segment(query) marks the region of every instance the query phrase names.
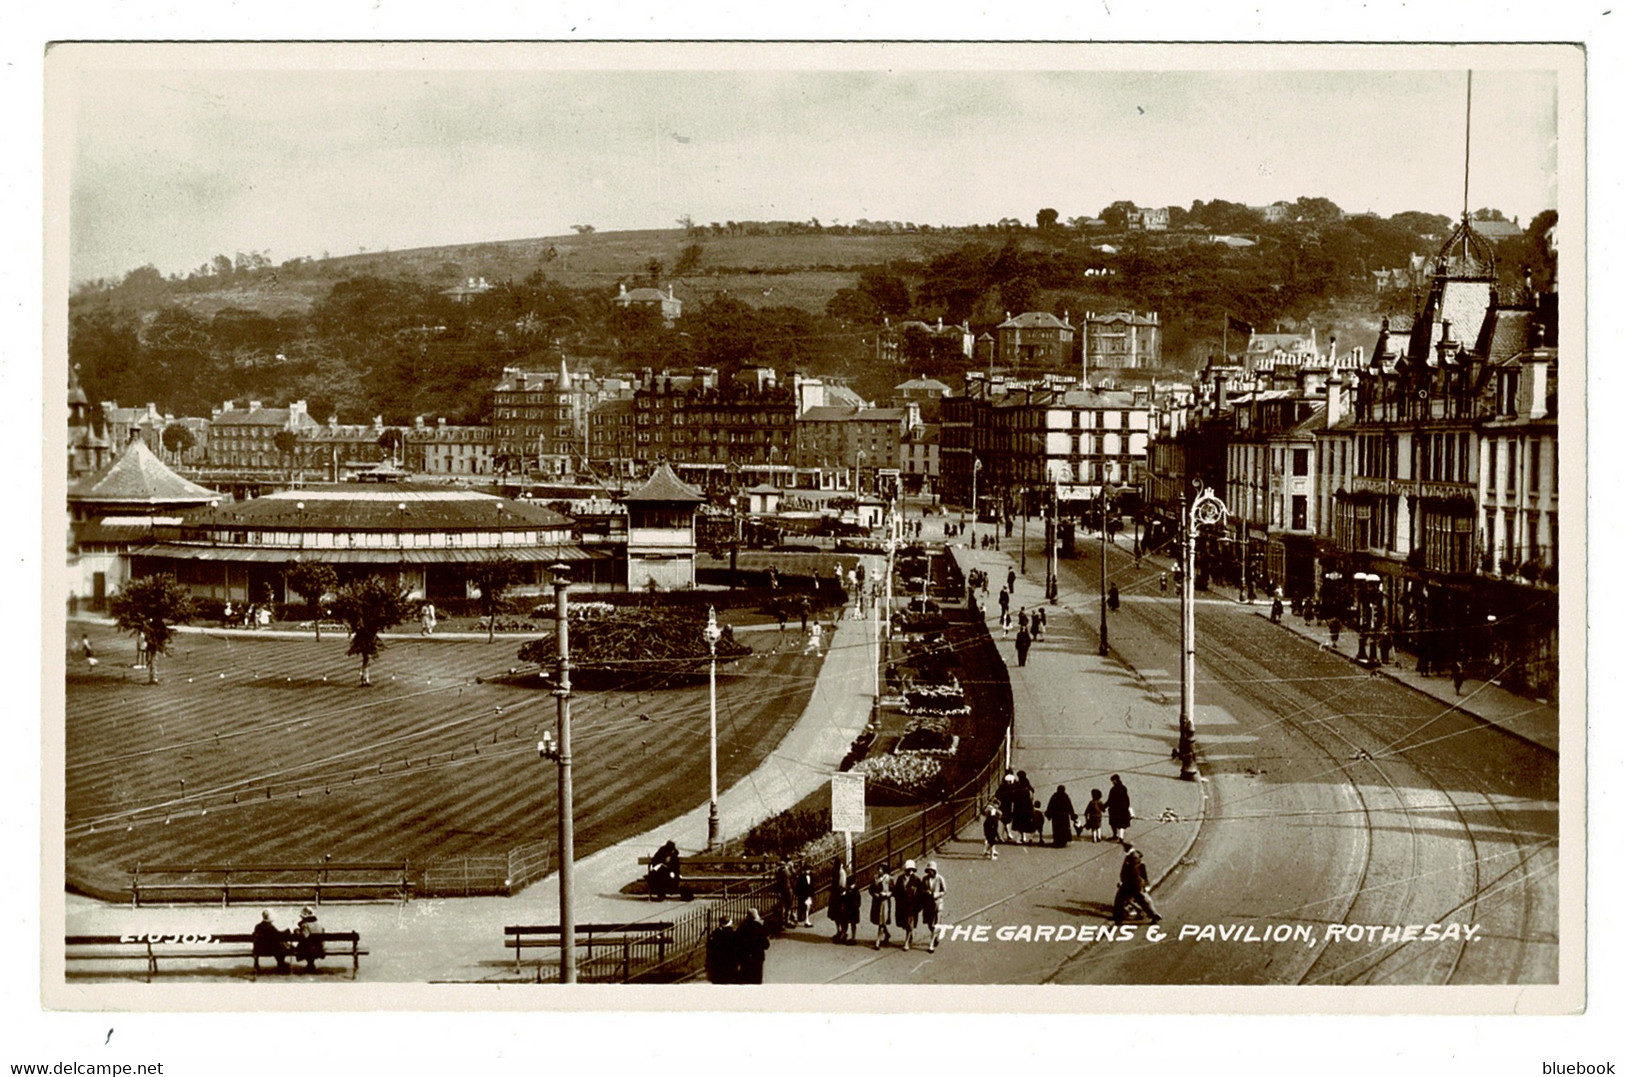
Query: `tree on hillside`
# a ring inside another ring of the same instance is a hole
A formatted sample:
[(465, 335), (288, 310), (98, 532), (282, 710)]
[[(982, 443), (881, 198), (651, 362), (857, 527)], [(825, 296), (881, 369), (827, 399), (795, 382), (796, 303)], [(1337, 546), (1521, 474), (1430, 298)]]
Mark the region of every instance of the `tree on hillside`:
[(727, 294), (718, 294), (698, 308), (691, 317), (685, 311), (684, 322), (693, 344), (695, 362), (718, 368), (725, 379), (754, 360), (760, 337), (757, 313), (752, 307)]
[(321, 598), (338, 587), (338, 578), (335, 570), (328, 564), (307, 559), (295, 562), (286, 572), (287, 586), (303, 598), (310, 609), (315, 628), (315, 638), (320, 641)]
[(197, 443), (196, 439), (186, 426), (176, 423), (165, 427), (161, 436), (161, 444), (171, 455), (173, 459), (177, 460), (186, 452), (195, 447)]
[(1454, 225), (1451, 219), (1443, 215), (1418, 211), (1404, 211), (1392, 215), (1388, 218), (1391, 223), (1404, 229), (1418, 238), (1431, 235), (1441, 239), (1449, 233)]
[(901, 276), (887, 268), (872, 268), (861, 272), (857, 288), (873, 303), (876, 310), (884, 317), (902, 318), (908, 315), (912, 307), (909, 285)]
[(109, 608), (118, 628), (144, 638), (147, 655), (149, 684), (156, 684), (156, 657), (161, 654), (167, 654), (175, 626), (186, 623), (196, 615), (195, 604), (186, 589), (180, 585), (173, 575), (163, 574), (135, 579), (111, 598)]
[(1127, 227), (1128, 215), (1139, 208), (1132, 201), (1120, 200), (1113, 203), (1101, 210), (1098, 216), (1105, 221), (1109, 228), (1120, 230)]
[(479, 599), (480, 607), (488, 623), (488, 643), (494, 641), (495, 624), (505, 592), (518, 580), (519, 565), (512, 556), (502, 555), (494, 559), (477, 564), (469, 575), (469, 580), (480, 592)]
[(1058, 211), (1052, 208), (1044, 208), (1039, 210), (1036, 216), (1036, 225), (1040, 231), (1049, 231), (1055, 227), (1059, 219)]
[(277, 432), (273, 437), (273, 443), (279, 454), (283, 463), (291, 469), (290, 461), (294, 454), (298, 444), (298, 437), (293, 431), (284, 429)]
[(387, 462), (394, 463), (398, 461), (397, 454), (404, 441), (401, 431), (395, 428), (386, 428), (380, 435), (378, 439), (379, 446), (386, 455)]
[(360, 686), (371, 686), (370, 665), (383, 647), (381, 633), (405, 620), (412, 614), (412, 604), (406, 592), (379, 576), (371, 575), (346, 583), (338, 589), (333, 605), (334, 614), (349, 627), (351, 642), (346, 654), (361, 657)]
[(588, 235), (592, 234), (596, 231), (595, 226), (588, 224), (574, 224), (570, 227), (579, 235)]
[(703, 245), (699, 243), (691, 243), (684, 247), (672, 269), (672, 275), (679, 277), (695, 272), (700, 266), (703, 253)]

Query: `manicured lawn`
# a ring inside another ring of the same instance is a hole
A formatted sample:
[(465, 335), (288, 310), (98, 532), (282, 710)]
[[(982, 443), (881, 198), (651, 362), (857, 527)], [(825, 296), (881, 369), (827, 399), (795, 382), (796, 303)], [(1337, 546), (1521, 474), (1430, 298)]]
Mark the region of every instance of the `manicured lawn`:
[[(89, 671), (75, 651), (80, 625), (69, 625), (65, 719), (67, 870), (69, 884), (114, 897), (122, 891), (135, 862), (237, 863), (333, 860), (416, 861), (463, 854), (494, 853), (556, 835), (556, 768), (535, 753), (539, 733), (556, 728), (556, 701), (543, 686), (479, 682), (517, 665), (518, 636), (487, 643), (419, 638), (393, 639), (374, 665), (373, 689), (356, 688), (357, 660), (346, 657), (343, 633), (294, 640), (214, 633), (185, 633), (159, 665), (160, 684), (148, 687), (145, 671), (133, 671), (134, 643), (105, 627), (89, 627), (100, 665)], [(707, 686), (652, 672), (629, 676), (613, 690), (579, 691), (573, 700), (577, 853), (581, 857), (685, 811), (705, 800), (707, 781)], [(768, 652), (773, 640), (766, 634), (745, 640), (762, 651), (728, 668), (718, 681), (719, 779), (725, 787), (753, 770), (801, 714), (817, 673), (817, 659)]]

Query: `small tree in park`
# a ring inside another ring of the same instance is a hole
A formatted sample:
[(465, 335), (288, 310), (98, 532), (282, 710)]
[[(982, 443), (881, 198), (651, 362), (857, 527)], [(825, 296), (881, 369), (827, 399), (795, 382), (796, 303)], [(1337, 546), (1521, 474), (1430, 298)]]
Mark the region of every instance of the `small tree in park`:
[(156, 657), (165, 654), (172, 639), (175, 626), (190, 621), (195, 614), (195, 605), (189, 593), (181, 586), (173, 575), (164, 574), (141, 578), (129, 583), (110, 600), (110, 610), (119, 629), (141, 636), (145, 640), (150, 684), (156, 683)]
[(501, 602), (505, 592), (517, 580), (518, 564), (511, 556), (501, 555), (491, 560), (479, 563), (468, 576), (480, 592), (480, 606), (488, 622), (488, 643), (494, 641), (494, 629)]
[(187, 427), (177, 424), (166, 426), (163, 431), (160, 439), (163, 446), (171, 455), (174, 460), (178, 461), (183, 454), (196, 446), (197, 442), (195, 437)]
[(339, 588), (333, 606), (334, 613), (350, 628), (351, 641), (347, 654), (361, 657), (360, 685), (370, 687), (370, 664), (382, 648), (381, 633), (407, 619), (412, 609), (407, 593), (378, 576), (368, 576), (345, 584)]
[(294, 563), (286, 573), (287, 586), (303, 598), (312, 611), (316, 639), (320, 641), (321, 597), (338, 587), (338, 576), (330, 565), (317, 561), (301, 560)]

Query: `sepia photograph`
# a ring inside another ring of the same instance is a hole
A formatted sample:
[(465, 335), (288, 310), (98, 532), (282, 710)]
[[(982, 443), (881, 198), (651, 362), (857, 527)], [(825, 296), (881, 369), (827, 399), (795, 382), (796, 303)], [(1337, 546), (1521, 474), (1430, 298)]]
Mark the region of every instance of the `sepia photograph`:
[(81, 42), (45, 49), (38, 999), (59, 1012), (742, 1011), (878, 1014), (1573, 1014), (1587, 1009), (1587, 679), (1587, 53), (1579, 44), (820, 42)]

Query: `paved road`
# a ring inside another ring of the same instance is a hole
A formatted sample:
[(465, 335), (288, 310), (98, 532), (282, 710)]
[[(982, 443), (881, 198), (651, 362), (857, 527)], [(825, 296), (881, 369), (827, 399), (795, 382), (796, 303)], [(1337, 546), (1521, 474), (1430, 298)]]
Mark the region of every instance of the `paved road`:
[[(1211, 943), (1197, 962), (1188, 947), (1096, 948), (1069, 961), (1053, 975), (1056, 982), (1331, 984), (1491, 984), (1555, 982), (1557, 971), (1557, 755), (1386, 678), (1374, 675), (1216, 591), (1198, 600), (1197, 726), (1210, 799), (1207, 819), (1185, 863), (1163, 891), (1186, 923), (1314, 925), (1318, 939), (1333, 925), (1477, 924), (1475, 940), (1305, 945), (1300, 939), (1273, 943)], [(1136, 571), (1126, 551), (1109, 551), (1108, 569), (1125, 596), (1108, 629), (1115, 654), (1178, 700), (1178, 599), (1158, 587), (1156, 564)], [(1063, 562), (1063, 602), (1088, 611), (1082, 622), (1093, 627), (1099, 564), (1092, 546), (1081, 560)]]

